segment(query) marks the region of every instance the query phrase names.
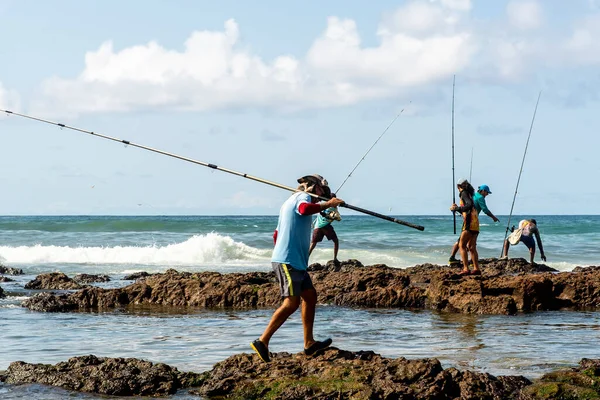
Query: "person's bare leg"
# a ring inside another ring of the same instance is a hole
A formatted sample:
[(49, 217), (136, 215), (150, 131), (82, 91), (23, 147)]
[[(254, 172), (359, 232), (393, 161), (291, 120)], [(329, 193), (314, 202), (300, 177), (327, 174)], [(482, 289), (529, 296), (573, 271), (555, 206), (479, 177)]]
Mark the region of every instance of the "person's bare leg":
[(504, 243), (503, 252), (501, 257), (508, 257), (508, 252), (510, 245), (509, 241), (507, 240), (505, 240)]
[(307, 348), (316, 342), (315, 341), (313, 335), (314, 320), (317, 301), (317, 294), (315, 289), (308, 289), (301, 292), (302, 302), (302, 318), (304, 333), (304, 348)]
[(534, 264), (535, 251), (535, 247), (534, 247), (530, 249), (529, 248), (530, 258), (530, 264)]
[(459, 247), (462, 261), (463, 265), (463, 272), (468, 272), (468, 254), (467, 247), (469, 239), (469, 235), (468, 231), (463, 231), (460, 236), (459, 241)]
[(284, 298), (283, 302), (279, 308), (275, 311), (267, 327), (259, 339), (264, 345), (268, 347), (270, 339), (272, 336), (281, 326), (298, 308), (300, 304), (300, 296), (290, 296)]
[(456, 255), (459, 249), (459, 241), (458, 241), (453, 245), (451, 253), (450, 258), (455, 258)]
[(339, 242), (340, 241), (336, 240), (334, 242), (334, 261), (338, 261), (337, 254), (338, 256), (339, 246)]
[(478, 260), (477, 241), (478, 236), (477, 234), (473, 234), (471, 239), (468, 245), (471, 256), (471, 259), (473, 263), (473, 271), (480, 271), (479, 266)]
[(317, 243), (315, 242), (311, 242), (309, 250), (309, 257), (310, 255), (316, 246)]

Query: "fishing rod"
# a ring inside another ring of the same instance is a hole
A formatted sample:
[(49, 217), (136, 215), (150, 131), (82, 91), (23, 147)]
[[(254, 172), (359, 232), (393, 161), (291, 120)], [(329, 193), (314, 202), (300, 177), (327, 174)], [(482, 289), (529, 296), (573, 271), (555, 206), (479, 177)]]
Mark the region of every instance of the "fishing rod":
[[(218, 166), (214, 164), (200, 161), (161, 150), (134, 143), (129, 141), (101, 134), (60, 123), (36, 117), (7, 110), (0, 109), (0, 112), (4, 112), (9, 115), (13, 115), (56, 126), (88, 134), (105, 139), (157, 153), (217, 170), (235, 175), (272, 186), (282, 189), (298, 193), (297, 189), (284, 185), (232, 170)], [(345, 203), (339, 206), (359, 212), (416, 229), (423, 231), (425, 227), (404, 221), (372, 211)], [(306, 193), (322, 201), (328, 201), (329, 198), (319, 196), (312, 193)]]
[(504, 241), (506, 241), (510, 225), (510, 223), (519, 186), (521, 176), (523, 169), (525, 159), (527, 152), (530, 139), (540, 99), (542, 91), (540, 91), (537, 99), (531, 123), (522, 161), (513, 199), (509, 216), (505, 233), (501, 255), (503, 257), (504, 249)]
[[(452, 138), (452, 186), (453, 200), (453, 204), (456, 204), (455, 187), (455, 181), (456, 183), (455, 176), (455, 155), (454, 148), (455, 150), (454, 139), (454, 103), (455, 95), (454, 97), (455, 91), (455, 74), (453, 77), (452, 104), (452, 122), (451, 126)], [(453, 211), (453, 220), (454, 234), (456, 234), (456, 213), (457, 212)]]
[[(390, 123), (381, 134), (377, 139), (371, 146), (359, 161), (354, 167), (339, 187), (334, 193), (336, 193), (336, 195), (346, 182), (352, 175), (357, 168), (366, 157), (373, 148), (378, 142), (385, 134), (394, 123), (401, 115), (404, 111), (405, 109), (403, 108)], [(409, 104), (413, 101), (410, 101), (409, 103)]]
[(469, 182), (472, 183), (472, 174), (473, 158), (473, 148), (472, 146), (471, 153), (470, 167)]

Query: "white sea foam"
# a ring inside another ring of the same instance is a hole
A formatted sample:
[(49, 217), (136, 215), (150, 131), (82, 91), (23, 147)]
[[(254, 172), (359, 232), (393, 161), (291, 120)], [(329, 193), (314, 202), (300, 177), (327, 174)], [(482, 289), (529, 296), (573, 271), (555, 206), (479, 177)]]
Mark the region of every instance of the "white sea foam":
[(234, 241), (231, 237), (212, 233), (204, 235), (196, 235), (183, 242), (162, 246), (130, 246), (94, 247), (45, 246), (41, 245), (12, 247), (8, 246), (0, 246), (0, 253), (8, 265), (31, 264), (90, 264), (94, 265), (111, 264), (166, 265), (194, 265), (210, 263), (220, 264), (239, 261), (268, 261), (272, 250), (254, 248), (243, 243)]

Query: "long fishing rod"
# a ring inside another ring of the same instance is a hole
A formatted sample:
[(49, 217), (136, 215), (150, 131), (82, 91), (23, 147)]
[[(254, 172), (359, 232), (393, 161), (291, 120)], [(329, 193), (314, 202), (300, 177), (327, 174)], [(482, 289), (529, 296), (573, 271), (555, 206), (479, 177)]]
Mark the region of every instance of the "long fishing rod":
[(469, 178), (469, 182), (472, 183), (472, 175), (473, 159), (473, 148), (472, 146), (471, 152), (470, 169)]
[(520, 170), (511, 207), (504, 238), (501, 256), (503, 255), (504, 251), (504, 241), (506, 240), (508, 233), (511, 219), (517, 194), (521, 176), (523, 169), (525, 159), (527, 152), (530, 139), (540, 99), (542, 93), (540, 90), (537, 100), (533, 115), (525, 148), (523, 156)]
[[(294, 188), (239, 172), (229, 169), (217, 166), (217, 165), (196, 160), (175, 154), (116, 138), (59, 123), (28, 115), (1, 109), (0, 112), (4, 112), (9, 115), (13, 115), (56, 126), (88, 134), (127, 145), (139, 148), (203, 166), (213, 169), (228, 173), (293, 192), (299, 191)], [(369, 210), (343, 203), (340, 206), (359, 212), (416, 229), (423, 231), (425, 227), (404, 221)], [(311, 193), (306, 193), (322, 201), (326, 201), (330, 199)]]
[[(452, 186), (453, 200), (453, 204), (456, 204), (455, 185), (456, 180), (455, 177), (455, 155), (454, 148), (455, 150), (454, 139), (454, 103), (455, 95), (454, 97), (455, 91), (455, 74), (453, 77), (452, 104), (452, 122), (451, 126), (452, 138)], [(456, 213), (457, 212), (453, 211), (453, 220), (454, 234), (456, 234)]]
[[(336, 193), (336, 195), (346, 182), (352, 175), (357, 168), (366, 157), (373, 148), (378, 142), (385, 134), (394, 123), (401, 115), (404, 111), (405, 109), (403, 108), (390, 123), (381, 134), (377, 139), (371, 146), (359, 161), (354, 167), (339, 187), (334, 193)], [(408, 103), (410, 104), (412, 101)]]

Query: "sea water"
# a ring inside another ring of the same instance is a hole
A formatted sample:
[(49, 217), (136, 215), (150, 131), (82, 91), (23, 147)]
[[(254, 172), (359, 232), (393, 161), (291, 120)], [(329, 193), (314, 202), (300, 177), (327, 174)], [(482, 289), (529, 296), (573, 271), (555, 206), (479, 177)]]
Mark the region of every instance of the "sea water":
[[(23, 285), (40, 273), (60, 271), (72, 276), (77, 273), (106, 274), (113, 280), (97, 285), (109, 288), (123, 286), (132, 282), (122, 280), (123, 275), (137, 271), (162, 272), (166, 270), (236, 272), (269, 271), (276, 216), (8, 216), (0, 218), (0, 264), (23, 269), (24, 275), (14, 276), (15, 282), (0, 283), (8, 296), (0, 301), (1, 369), (18, 360), (34, 363), (55, 363), (86, 354), (110, 357), (133, 357), (170, 364), (182, 370), (200, 372), (210, 369), (213, 364), (237, 353), (250, 351), (249, 342), (259, 336), (272, 314), (272, 308), (242, 311), (138, 307), (100, 312), (46, 313), (33, 312), (21, 307), (20, 302), (37, 292), (23, 289)], [(600, 358), (600, 312), (542, 312), (512, 316), (486, 316), (385, 309), (354, 309), (331, 306), (319, 306), (314, 329), (317, 337), (333, 336), (335, 346), (348, 350), (372, 350), (385, 356), (414, 358), (437, 357), (443, 365), (500, 375), (524, 375), (532, 379), (555, 368), (574, 365), (582, 358)], [(366, 265), (383, 263), (398, 269), (427, 262), (445, 264), (455, 238), (451, 216), (400, 216), (396, 218), (426, 227), (424, 232), (367, 216), (343, 216), (343, 221), (333, 223), (340, 239), (339, 259), (357, 259)], [(526, 216), (537, 219), (549, 265), (561, 271), (571, 271), (575, 266), (600, 265), (600, 216)], [(501, 225), (482, 215), (481, 233), (478, 240), (480, 258), (499, 257), (506, 230), (507, 217), (500, 216)], [(0, 385), (0, 398), (99, 398), (93, 395), (77, 394), (37, 385), (16, 386)], [(302, 350), (301, 316), (295, 314), (276, 334), (271, 343), (271, 351), (297, 352)], [(333, 254), (331, 242), (319, 243), (310, 261), (325, 263)], [(529, 258), (526, 246), (512, 246), (509, 256)], [(189, 398), (187, 392), (179, 392), (174, 398)], [(524, 217), (513, 216), (511, 226)]]

